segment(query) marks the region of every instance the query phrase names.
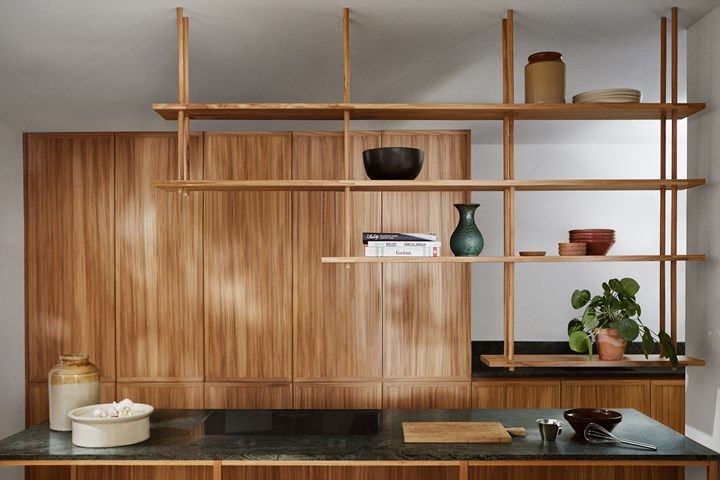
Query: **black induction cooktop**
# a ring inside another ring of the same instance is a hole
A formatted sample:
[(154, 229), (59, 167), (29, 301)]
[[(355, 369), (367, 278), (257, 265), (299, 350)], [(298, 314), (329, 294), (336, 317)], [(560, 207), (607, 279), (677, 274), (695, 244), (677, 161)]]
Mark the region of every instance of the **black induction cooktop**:
[(218, 410), (212, 412), (203, 422), (203, 434), (208, 435), (311, 435), (334, 436), (354, 436), (359, 435), (374, 436), (379, 434), (379, 410)]

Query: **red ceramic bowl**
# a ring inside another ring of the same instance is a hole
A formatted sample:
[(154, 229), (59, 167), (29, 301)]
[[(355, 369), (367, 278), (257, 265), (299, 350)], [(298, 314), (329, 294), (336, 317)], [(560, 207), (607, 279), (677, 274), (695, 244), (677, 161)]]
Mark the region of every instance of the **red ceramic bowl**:
[(571, 409), (564, 412), (564, 417), (578, 435), (583, 435), (584, 431), (588, 424), (595, 423), (603, 427), (611, 432), (622, 420), (622, 414), (618, 412), (606, 409), (590, 408), (579, 408), (577, 409)]
[(592, 241), (586, 243), (586, 255), (592, 255), (603, 256), (607, 254), (612, 246), (614, 245), (615, 241)]
[(610, 233), (614, 234), (616, 230), (610, 229), (575, 229), (569, 231), (570, 234), (577, 233)]

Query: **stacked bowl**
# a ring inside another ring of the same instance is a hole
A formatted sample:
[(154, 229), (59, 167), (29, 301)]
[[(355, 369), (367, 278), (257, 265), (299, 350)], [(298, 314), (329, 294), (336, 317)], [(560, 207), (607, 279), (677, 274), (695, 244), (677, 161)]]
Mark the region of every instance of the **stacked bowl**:
[(570, 242), (581, 242), (586, 244), (586, 255), (606, 255), (615, 242), (615, 231), (611, 229), (577, 229), (575, 230), (569, 230), (569, 236)]
[(582, 242), (573, 242), (569, 243), (558, 243), (558, 252), (560, 256), (584, 256), (586, 253), (586, 244)]
[(635, 89), (620, 88), (616, 89), (608, 89), (585, 92), (575, 95), (572, 99), (573, 103), (639, 103), (641, 100), (641, 92)]

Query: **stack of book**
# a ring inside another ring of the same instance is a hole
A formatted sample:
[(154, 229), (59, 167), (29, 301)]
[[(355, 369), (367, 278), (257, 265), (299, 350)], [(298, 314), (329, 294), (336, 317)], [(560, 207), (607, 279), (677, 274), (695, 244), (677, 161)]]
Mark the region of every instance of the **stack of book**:
[(435, 257), (440, 256), (440, 248), (441, 244), (437, 240), (437, 235), (432, 233), (384, 233), (364, 232), (362, 240), (365, 245), (365, 256), (381, 256), (402, 257), (406, 256), (415, 257)]

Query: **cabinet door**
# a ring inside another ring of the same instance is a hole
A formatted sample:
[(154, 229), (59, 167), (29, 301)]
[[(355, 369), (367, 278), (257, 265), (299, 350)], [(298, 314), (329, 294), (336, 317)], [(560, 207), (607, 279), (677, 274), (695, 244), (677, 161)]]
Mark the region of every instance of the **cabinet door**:
[(674, 379), (670, 380), (651, 380), (651, 415), (654, 419), (679, 432), (684, 434), (685, 428), (685, 379)]
[[(382, 374), (381, 351), (382, 318), (381, 289), (381, 264), (356, 264), (349, 268), (342, 264), (321, 264), (320, 257), (344, 255), (344, 242), (345, 194), (334, 192), (293, 192), (293, 264), (294, 372), (295, 380), (379, 380)], [(343, 179), (343, 137), (341, 133), (319, 132), (293, 133), (293, 179)], [(352, 228), (351, 233), (352, 255), (364, 256), (361, 236), (363, 231), (380, 231), (381, 225), (380, 192), (352, 192), (351, 197)], [(380, 133), (352, 132), (351, 140), (352, 178), (365, 178), (362, 162), (362, 150), (380, 146)]]
[[(196, 193), (187, 196), (160, 191), (152, 185), (153, 180), (172, 179), (177, 177), (177, 136), (170, 133), (121, 133), (116, 136), (115, 202), (117, 254), (115, 264), (118, 349), (117, 354), (117, 374), (120, 381), (174, 380), (201, 381), (203, 377), (202, 258), (201, 245), (202, 194)], [(191, 178), (199, 178), (202, 173), (202, 135), (193, 135), (191, 139)]]
[[(261, 380), (279, 382), (291, 382), (292, 304), (292, 262), (291, 201), (290, 192), (204, 192), (204, 272), (206, 380), (213, 381)], [(291, 135), (287, 133), (205, 133), (204, 178), (233, 180), (268, 179), (276, 180), (291, 179)]]
[(328, 383), (304, 382), (294, 384), (294, 408), (301, 409), (378, 409), (382, 408), (382, 388), (380, 382), (374, 383), (357, 382), (347, 383)]
[(213, 467), (208, 466), (103, 466), (101, 467), (77, 467), (77, 480), (95, 480), (99, 479), (106, 480), (213, 480)]
[(25, 225), (27, 333), (27, 380), (41, 381), (47, 378), (47, 372), (58, 360), (60, 353), (86, 352), (101, 371), (103, 381), (115, 380), (114, 240), (113, 216), (114, 180), (113, 134), (26, 134), (25, 139)]
[(117, 383), (118, 397), (122, 399), (127, 398), (139, 403), (144, 403), (152, 405), (155, 409), (195, 409), (204, 407), (203, 394), (203, 386), (202, 382), (185, 383), (179, 382), (170, 382), (166, 383), (156, 382), (147, 382), (143, 383)]
[(267, 384), (263, 383), (205, 383), (205, 408), (216, 409), (292, 409), (292, 386), (288, 383)]
[(650, 414), (650, 380), (573, 380), (571, 381), (562, 381), (562, 403), (564, 408), (632, 408), (648, 415)]
[[(383, 268), (384, 376), (385, 380), (402, 379), (431, 380), (470, 380), (470, 272), (468, 264), (385, 264)], [(450, 237), (457, 223), (457, 215), (452, 204), (469, 201), (469, 194), (462, 192), (382, 192), (383, 231), (392, 232), (435, 232), (442, 243), (442, 255), (452, 255), (449, 246)], [(418, 179), (468, 179), (470, 172), (470, 137), (467, 131), (439, 131), (435, 132), (383, 132), (382, 145), (415, 147), (424, 150), (424, 165)]]
[(383, 383), (383, 408), (388, 409), (465, 409), (470, 407), (470, 382), (419, 383), (397, 382)]
[(531, 408), (560, 408), (560, 381), (537, 379), (519, 379), (515, 380), (493, 379), (472, 382), (472, 408), (506, 408), (510, 409)]

